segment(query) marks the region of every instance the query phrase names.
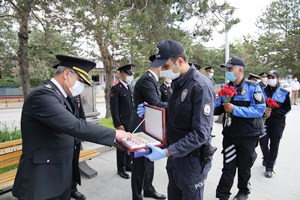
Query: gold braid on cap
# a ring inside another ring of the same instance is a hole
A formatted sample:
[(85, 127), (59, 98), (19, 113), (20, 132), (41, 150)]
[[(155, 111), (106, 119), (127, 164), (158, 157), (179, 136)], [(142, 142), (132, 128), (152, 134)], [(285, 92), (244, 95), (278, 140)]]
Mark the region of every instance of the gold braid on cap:
[(91, 85), (92, 81), (93, 83), (92, 79), (89, 74), (85, 71), (79, 68), (74, 66), (73, 68), (76, 72), (77, 70), (78, 75), (83, 79), (89, 84)]
[(89, 76), (89, 74), (85, 71), (75, 66), (73, 66), (73, 69), (84, 74), (84, 75)]

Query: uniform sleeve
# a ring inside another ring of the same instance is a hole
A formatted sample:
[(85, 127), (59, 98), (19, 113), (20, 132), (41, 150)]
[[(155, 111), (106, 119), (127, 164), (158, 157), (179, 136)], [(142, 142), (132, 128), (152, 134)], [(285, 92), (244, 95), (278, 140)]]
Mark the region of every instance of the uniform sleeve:
[(196, 87), (192, 97), (192, 103), (193, 101), (192, 110), (193, 114), (192, 121), (192, 130), (184, 137), (177, 142), (169, 146), (168, 149), (173, 157), (183, 157), (195, 150), (199, 148), (210, 140), (211, 130), (212, 132), (213, 116), (213, 109), (215, 105), (215, 96), (212, 88), (206, 86), (201, 88), (199, 87), (200, 86)]
[(225, 112), (224, 107), (222, 104), (223, 102), (222, 103), (223, 99), (222, 96), (219, 96), (216, 102), (216, 104), (214, 110), (214, 115), (220, 115)]
[(161, 101), (161, 97), (157, 94), (157, 85), (153, 81), (151, 77), (144, 79), (144, 80), (142, 88), (142, 93), (144, 98), (148, 104), (159, 107), (164, 108), (168, 107), (167, 106), (167, 103)]
[(289, 93), (286, 94), (285, 102), (284, 100), (283, 104), (281, 104), (279, 108), (275, 109), (271, 112), (271, 116), (269, 117), (284, 117), (291, 109), (291, 105)]
[(110, 93), (110, 105), (111, 113), (113, 121), (114, 127), (117, 127), (121, 125), (120, 119), (119, 116), (119, 93), (117, 89), (114, 88), (116, 87), (112, 87)]
[(50, 128), (55, 130), (58, 132), (72, 136), (83, 140), (105, 145), (112, 146), (114, 142), (115, 136), (115, 130), (94, 124), (80, 118), (78, 119), (63, 106), (57, 96), (52, 92), (47, 90), (43, 90), (37, 92), (31, 96), (28, 103), (30, 103), (29, 111), (27, 110), (22, 113), (25, 114), (29, 114), (39, 122), (44, 124)]
[(253, 93), (251, 96), (250, 106), (249, 107), (241, 106), (234, 106), (233, 113), (231, 113), (235, 116), (245, 118), (259, 118), (263, 116), (266, 107), (264, 95), (259, 85), (255, 85), (253, 90), (249, 91)]

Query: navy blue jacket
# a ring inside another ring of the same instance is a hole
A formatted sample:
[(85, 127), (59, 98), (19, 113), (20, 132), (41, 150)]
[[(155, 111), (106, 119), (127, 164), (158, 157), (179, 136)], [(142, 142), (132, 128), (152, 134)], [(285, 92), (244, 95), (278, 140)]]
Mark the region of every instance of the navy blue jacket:
[[(234, 138), (245, 137), (249, 137), (258, 136), (263, 134), (263, 123), (262, 118), (266, 106), (264, 96), (260, 86), (256, 83), (248, 80), (243, 79), (239, 85), (235, 86), (230, 81), (229, 85), (235, 87), (237, 94), (232, 97), (230, 103), (234, 104), (233, 114), (231, 112), (231, 117), (232, 121), (231, 125), (223, 128), (222, 135)], [(215, 110), (215, 115), (219, 115), (224, 113), (224, 108), (222, 104), (224, 101), (224, 97), (220, 96), (217, 100)], [(225, 118), (224, 116), (223, 125), (224, 127), (224, 123)]]
[(279, 87), (273, 87), (267, 86), (264, 90), (265, 98), (270, 97), (277, 102), (278, 105), (279, 103), (279, 108), (276, 108), (272, 110), (271, 115), (268, 119), (267, 117), (265, 124), (267, 125), (278, 126), (285, 126), (285, 123), (286, 115), (291, 109), (291, 105), (290, 100), (289, 91)]
[(175, 80), (173, 93), (169, 101), (167, 111), (167, 139), (169, 147), (167, 148), (173, 157), (183, 157), (191, 153), (198, 151), (202, 145), (210, 141), (213, 122), (213, 111), (215, 104), (215, 96), (212, 82), (208, 78), (193, 67), (191, 67), (185, 75)]

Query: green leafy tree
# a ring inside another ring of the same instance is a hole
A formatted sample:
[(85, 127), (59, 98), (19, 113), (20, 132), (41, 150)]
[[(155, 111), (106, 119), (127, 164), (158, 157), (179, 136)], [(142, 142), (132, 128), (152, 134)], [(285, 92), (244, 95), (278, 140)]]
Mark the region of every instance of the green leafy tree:
[(254, 42), (254, 44), (257, 48), (260, 60), (263, 66), (270, 68), (279, 70), (283, 75), (292, 73), (300, 75), (300, 67), (299, 63), (300, 55), (300, 45), (299, 41), (300, 31), (300, 8), (298, 0), (291, 0), (287, 1), (283, 0), (279, 0), (271, 3), (270, 7), (267, 8), (263, 14), (258, 20), (257, 25), (260, 30), (261, 30), (262, 34), (257, 41)]

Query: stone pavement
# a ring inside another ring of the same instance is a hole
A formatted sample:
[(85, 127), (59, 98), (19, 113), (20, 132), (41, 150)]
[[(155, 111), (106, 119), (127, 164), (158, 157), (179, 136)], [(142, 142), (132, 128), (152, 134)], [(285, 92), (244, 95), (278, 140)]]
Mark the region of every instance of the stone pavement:
[[(300, 117), (300, 106), (293, 106), (292, 111), (288, 114), (287, 121), (287, 125), (282, 138), (277, 163), (274, 170), (276, 174), (270, 179), (264, 178), (264, 168), (261, 164), (262, 160), (261, 152), (259, 146), (257, 149), (258, 157), (252, 169), (252, 179), (251, 177), (252, 192), (249, 199), (252, 200), (300, 200), (300, 172), (299, 168), (300, 162), (300, 157), (298, 153), (300, 152), (300, 125), (299, 121)], [(101, 154), (101, 156), (88, 161), (89, 165), (98, 171), (98, 176), (94, 178), (90, 179), (83, 177), (82, 185), (78, 189), (87, 196), (87, 200), (131, 200), (131, 194), (130, 179), (126, 180), (119, 177), (116, 173), (116, 164), (115, 151), (113, 150)], [(220, 124), (215, 123), (213, 132), (216, 136), (213, 140), (213, 144), (219, 148), (214, 157), (213, 166), (208, 176), (205, 187), (205, 193), (204, 200), (215, 200), (215, 190), (221, 174), (222, 164), (222, 157), (221, 153), (222, 137), (221, 132), (222, 128)], [(168, 181), (165, 168), (166, 162), (166, 158), (155, 162), (155, 172), (154, 185), (157, 191), (166, 194)], [(10, 192), (0, 196), (0, 200), (14, 200)], [(232, 189), (231, 200), (237, 192), (236, 180)]]

